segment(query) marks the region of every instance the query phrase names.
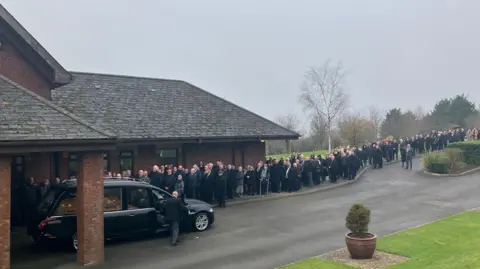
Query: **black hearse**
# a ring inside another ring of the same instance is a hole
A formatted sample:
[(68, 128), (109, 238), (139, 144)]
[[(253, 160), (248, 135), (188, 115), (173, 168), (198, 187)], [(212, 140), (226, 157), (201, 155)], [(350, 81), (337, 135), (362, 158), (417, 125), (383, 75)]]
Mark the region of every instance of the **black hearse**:
[[(104, 232), (105, 240), (127, 237), (143, 234), (150, 234), (154, 235), (168, 230), (169, 226), (164, 220), (163, 213), (163, 206), (166, 200), (173, 198), (170, 194), (154, 186), (143, 182), (128, 180), (113, 180), (105, 179), (104, 184)], [(75, 249), (78, 249), (76, 209), (76, 180), (72, 180), (59, 184), (54, 184), (45, 195), (37, 209), (37, 216), (29, 222), (28, 233), (36, 243), (52, 242), (67, 243)], [(195, 199), (184, 199), (189, 213), (183, 220), (182, 226), (190, 228), (200, 232), (207, 230), (214, 221), (214, 211), (210, 204)]]

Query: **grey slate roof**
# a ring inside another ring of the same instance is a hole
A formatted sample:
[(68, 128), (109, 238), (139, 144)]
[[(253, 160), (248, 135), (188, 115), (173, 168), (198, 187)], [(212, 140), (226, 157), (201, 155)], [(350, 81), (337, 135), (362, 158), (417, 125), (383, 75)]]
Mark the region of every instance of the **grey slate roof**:
[(243, 137), (268, 139), (273, 137), (283, 139), (297, 139), (299, 135), (251, 112), (184, 81), (101, 74), (71, 72), (74, 78), (73, 82), (52, 91), (52, 98), (54, 102), (81, 117), (96, 127), (115, 133), (118, 138), (129, 139), (155, 139), (182, 138), (186, 139), (209, 138)]
[(114, 138), (114, 134), (99, 130), (76, 116), (59, 107), (51, 102), (24, 88), (18, 84), (1, 75), (0, 76), (0, 141), (48, 140), (85, 139), (99, 139)]
[(19, 22), (0, 4), (0, 19), (6, 22), (8, 26), (24, 40), (32, 50), (36, 52), (54, 71), (54, 82), (62, 85), (71, 82), (72, 77), (48, 52)]

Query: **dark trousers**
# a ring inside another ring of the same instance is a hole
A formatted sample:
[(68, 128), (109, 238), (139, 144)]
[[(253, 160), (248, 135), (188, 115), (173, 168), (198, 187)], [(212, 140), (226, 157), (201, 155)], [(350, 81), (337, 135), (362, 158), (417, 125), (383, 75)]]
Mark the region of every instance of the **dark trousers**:
[(356, 177), (358, 169), (355, 167), (351, 167), (350, 169), (349, 178), (350, 180), (354, 180)]
[(290, 180), (287, 180), (287, 190), (288, 192), (292, 192), (296, 191), (296, 180), (294, 179)]
[(312, 172), (308, 172), (306, 173), (307, 181), (307, 185), (308, 187), (312, 187), (313, 185), (313, 174)]
[(248, 194), (252, 196), (254, 196), (256, 193), (256, 184), (254, 183), (250, 183), (246, 186), (248, 186)]
[(226, 203), (225, 194), (223, 193), (222, 195), (218, 195), (216, 198), (219, 207), (225, 207)]
[(313, 179), (314, 185), (319, 185), (321, 182), (320, 172), (314, 172), (313, 175)]
[(172, 246), (178, 242), (179, 228), (179, 221), (171, 221), (170, 223), (171, 241)]
[(280, 187), (279, 184), (280, 186), (278, 179), (274, 179), (276, 180), (271, 181), (271, 191), (277, 193), (280, 191)]
[(406, 169), (412, 170), (412, 160), (411, 158), (407, 158), (406, 163)]
[(261, 180), (259, 186), (259, 190), (258, 190), (261, 195), (264, 195), (266, 193), (268, 185), (268, 180), (264, 179), (265, 180)]
[(301, 177), (297, 177), (295, 181), (296, 184), (296, 188), (295, 188), (297, 191), (301, 189), (302, 184)]
[(226, 193), (228, 198), (231, 199), (234, 197), (235, 189), (235, 187), (231, 186), (234, 184), (227, 184)]

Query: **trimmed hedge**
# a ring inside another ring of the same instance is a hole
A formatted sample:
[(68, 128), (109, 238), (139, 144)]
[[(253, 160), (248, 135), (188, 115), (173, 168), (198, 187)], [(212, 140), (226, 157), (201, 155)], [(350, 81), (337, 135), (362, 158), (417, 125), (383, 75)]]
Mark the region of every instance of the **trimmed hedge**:
[(439, 151), (433, 151), (425, 153), (423, 157), (423, 163), (425, 170), (426, 170), (432, 173), (441, 174), (448, 174), (453, 172), (465, 165), (463, 161), (463, 150), (456, 148), (446, 148), (445, 150)]
[(479, 165), (480, 163), (480, 140), (471, 140), (473, 141), (468, 141), (462, 142), (452, 143), (447, 146), (447, 148), (451, 148), (460, 149), (463, 153), (463, 160), (466, 164), (473, 165)]
[(426, 152), (423, 157), (423, 161), (424, 169), (432, 173), (443, 174), (448, 174), (449, 172), (449, 161), (447, 155), (442, 151), (433, 151), (429, 152)]

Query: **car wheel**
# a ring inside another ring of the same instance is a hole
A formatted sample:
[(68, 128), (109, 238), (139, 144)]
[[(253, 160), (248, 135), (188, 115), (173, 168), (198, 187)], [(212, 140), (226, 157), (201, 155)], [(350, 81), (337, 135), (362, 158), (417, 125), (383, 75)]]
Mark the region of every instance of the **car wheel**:
[(197, 230), (195, 231), (201, 232), (207, 230), (210, 224), (209, 216), (205, 213), (203, 212), (199, 212), (201, 213), (196, 214), (194, 220), (194, 228)]
[(72, 236), (72, 247), (76, 252), (78, 249), (78, 242), (77, 233), (74, 233)]

